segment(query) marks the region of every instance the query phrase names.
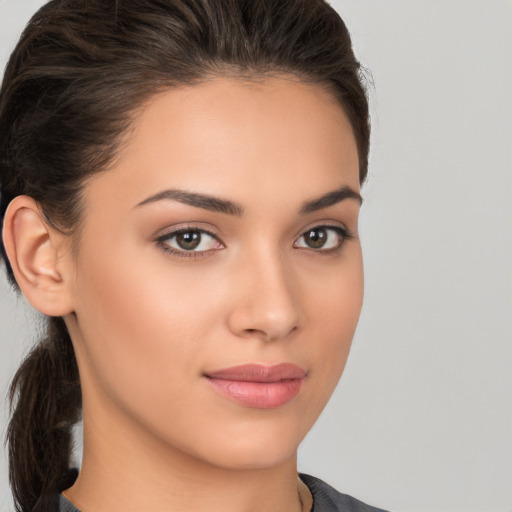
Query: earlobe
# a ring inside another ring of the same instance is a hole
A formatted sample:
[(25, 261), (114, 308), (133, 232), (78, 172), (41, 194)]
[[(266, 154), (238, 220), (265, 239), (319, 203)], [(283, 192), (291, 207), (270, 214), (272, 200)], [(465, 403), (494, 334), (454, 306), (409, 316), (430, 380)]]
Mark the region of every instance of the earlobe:
[(17, 282), (28, 301), (40, 312), (49, 316), (63, 316), (73, 311), (69, 287), (70, 277), (69, 253), (66, 249), (69, 244), (65, 244), (65, 235), (50, 227), (41, 214), (38, 203), (33, 199), (27, 196), (17, 196), (9, 205), (5, 215), (3, 231), (4, 245)]

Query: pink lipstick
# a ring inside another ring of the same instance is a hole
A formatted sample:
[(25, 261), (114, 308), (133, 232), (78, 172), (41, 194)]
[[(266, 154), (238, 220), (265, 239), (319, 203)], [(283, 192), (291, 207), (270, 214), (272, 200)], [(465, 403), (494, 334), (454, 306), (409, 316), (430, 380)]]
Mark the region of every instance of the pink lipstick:
[(240, 365), (206, 373), (205, 376), (209, 384), (220, 394), (234, 401), (246, 406), (256, 408), (275, 408), (290, 402), (299, 392), (306, 375), (305, 371), (298, 366), (290, 363), (282, 363), (277, 365), (249, 364)]

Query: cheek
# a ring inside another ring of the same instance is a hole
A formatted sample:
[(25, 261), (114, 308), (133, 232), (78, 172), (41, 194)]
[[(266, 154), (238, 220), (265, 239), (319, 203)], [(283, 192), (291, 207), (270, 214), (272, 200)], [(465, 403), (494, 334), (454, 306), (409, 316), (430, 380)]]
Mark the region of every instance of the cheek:
[[(221, 353), (229, 360), (225, 345), (235, 350), (239, 348), (225, 330), (226, 305), (233, 302), (231, 296), (237, 288), (229, 268), (203, 269), (200, 279), (197, 271), (188, 271), (170, 263), (159, 254), (153, 259), (153, 253), (144, 254), (134, 263), (130, 250), (112, 250), (122, 244), (114, 244), (100, 254), (83, 252), (78, 275), (84, 276), (78, 286), (76, 310), (80, 335), (77, 354), (82, 361), (81, 370), (83, 381), (97, 396), (106, 395), (130, 414), (163, 426), (171, 424), (178, 429), (176, 418), (166, 416), (169, 403), (184, 413), (180, 421), (185, 425), (188, 418), (199, 412), (182, 398), (188, 393), (197, 393), (198, 405), (208, 404), (198, 383), (201, 370), (210, 357), (214, 360)], [(303, 435), (311, 426), (329, 398), (343, 370), (359, 315), (363, 291), (363, 277), (360, 248), (355, 246), (339, 264), (319, 264), (316, 259), (306, 266), (303, 260), (294, 267), (294, 289), (305, 320), (302, 332), (289, 349), (295, 358), (311, 366), (311, 385), (298, 406), (294, 427)]]
[(352, 250), (344, 263), (337, 272), (332, 272), (323, 279), (321, 285), (315, 287), (315, 293), (308, 293), (308, 301), (310, 305), (310, 323), (314, 339), (311, 348), (315, 353), (315, 376), (320, 388), (319, 392), (325, 395), (324, 404), (334, 389), (344, 369), (362, 306), (364, 284), (361, 251), (358, 244)]
[(148, 396), (168, 400), (172, 391), (187, 386), (187, 379), (198, 374), (200, 366), (198, 349), (210, 327), (212, 315), (210, 306), (212, 302), (202, 288), (198, 289), (200, 284), (176, 275), (162, 275), (162, 268), (150, 265), (133, 265), (133, 259), (111, 258), (106, 251), (100, 262), (91, 255), (80, 271), (80, 275), (87, 276), (79, 286), (80, 292), (76, 309), (82, 343), (78, 350), (83, 353), (94, 380), (112, 397), (117, 394), (122, 400), (122, 395), (136, 402), (143, 402)]
[(328, 268), (322, 272), (318, 272), (318, 285), (308, 287), (306, 282), (303, 286), (305, 295), (305, 300), (309, 302), (315, 325), (320, 329), (324, 330), (327, 338), (336, 344), (336, 340), (350, 340), (357, 324), (362, 306), (364, 282), (361, 250), (359, 244), (354, 243), (341, 262), (336, 268)]

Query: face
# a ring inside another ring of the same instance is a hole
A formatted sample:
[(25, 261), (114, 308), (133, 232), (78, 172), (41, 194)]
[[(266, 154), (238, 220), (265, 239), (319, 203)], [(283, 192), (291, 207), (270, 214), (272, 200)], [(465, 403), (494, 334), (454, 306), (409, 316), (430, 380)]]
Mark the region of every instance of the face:
[(132, 430), (141, 443), (150, 440), (166, 448), (224, 468), (269, 467), (290, 459), (327, 402), (342, 373), (361, 308), (363, 284), (361, 249), (357, 234), (359, 206), (358, 155), (350, 124), (337, 102), (319, 86), (303, 84), (284, 78), (273, 78), (257, 84), (219, 78), (202, 85), (170, 90), (152, 99), (136, 118), (132, 133), (113, 169), (92, 178), (84, 190), (85, 208), (72, 292), (75, 314), (67, 319), (79, 361), (84, 401), (84, 425), (92, 417), (112, 439)]

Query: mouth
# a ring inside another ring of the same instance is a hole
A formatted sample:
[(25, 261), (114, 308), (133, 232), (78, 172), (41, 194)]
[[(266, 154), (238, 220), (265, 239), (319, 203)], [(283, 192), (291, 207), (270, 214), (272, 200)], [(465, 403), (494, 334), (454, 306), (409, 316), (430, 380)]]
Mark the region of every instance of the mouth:
[(211, 372), (205, 373), (204, 376), (211, 387), (221, 395), (244, 406), (255, 408), (268, 409), (279, 407), (291, 401), (298, 395), (306, 375), (306, 371), (296, 365), (289, 363), (283, 363), (275, 365), (248, 364), (231, 367)]

